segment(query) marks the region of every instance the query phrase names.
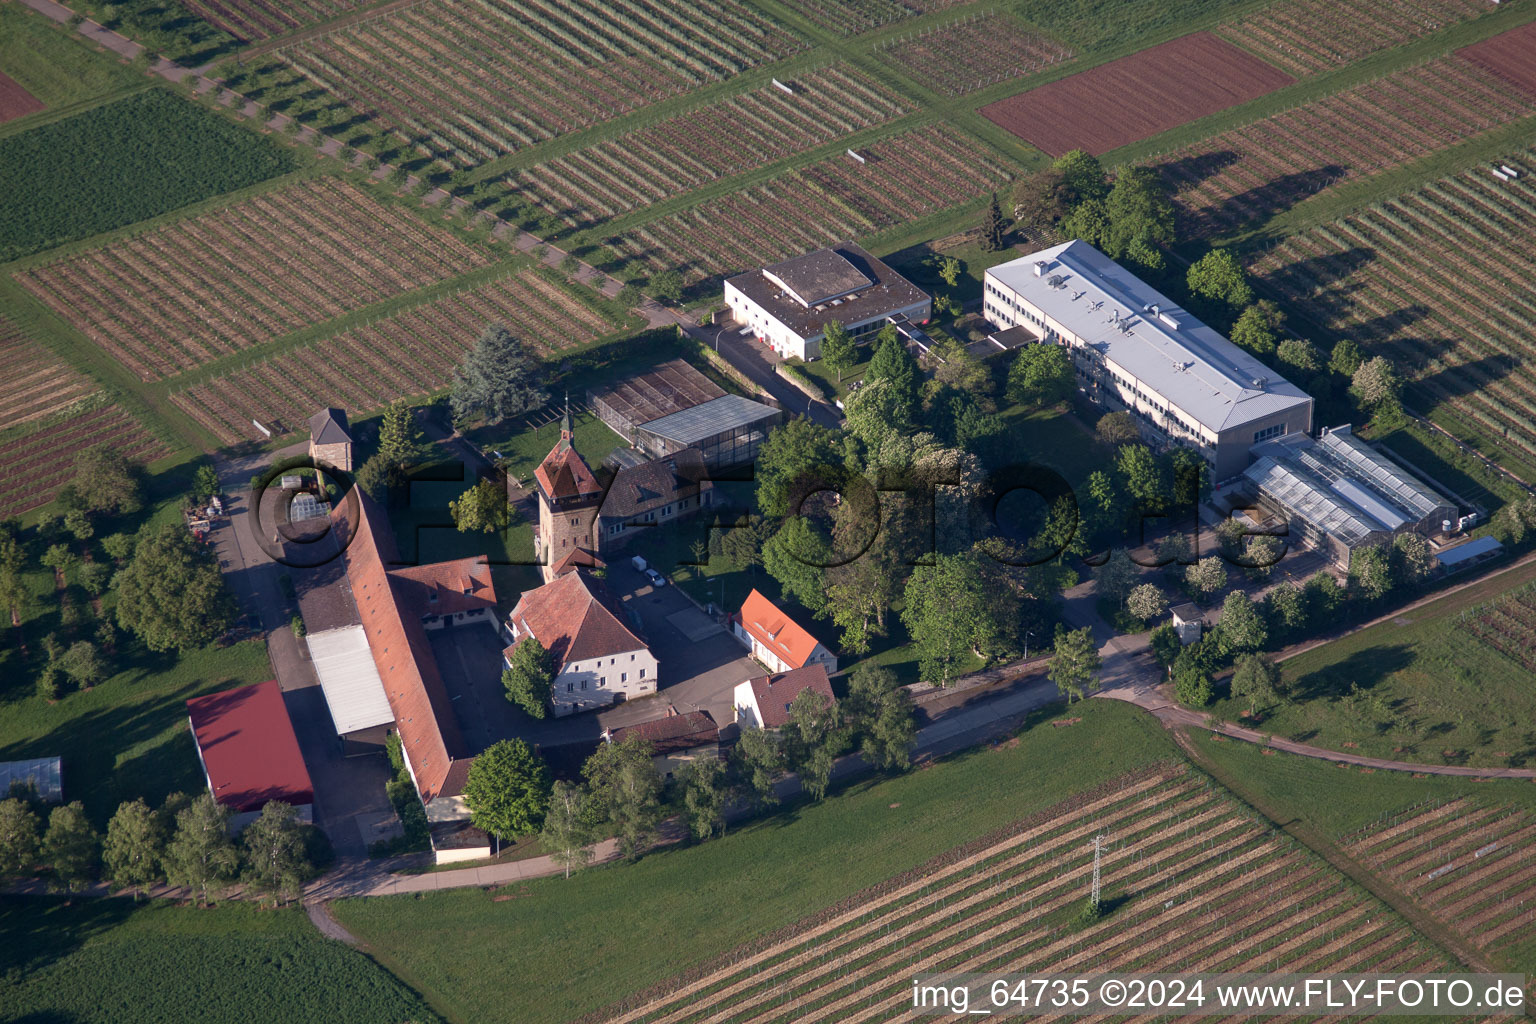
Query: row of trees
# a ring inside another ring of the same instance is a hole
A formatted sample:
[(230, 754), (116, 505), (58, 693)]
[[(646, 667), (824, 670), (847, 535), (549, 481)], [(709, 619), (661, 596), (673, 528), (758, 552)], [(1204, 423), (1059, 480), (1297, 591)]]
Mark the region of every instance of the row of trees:
[(277, 903), (298, 898), (303, 884), (317, 870), (310, 853), (315, 831), (302, 823), (293, 807), (280, 801), (269, 802), (235, 841), (229, 833), (229, 811), (206, 793), (193, 797), (173, 793), (159, 809), (152, 809), (142, 798), (121, 803), (103, 835), (93, 827), (79, 801), (52, 808), (44, 825), (39, 803), (23, 795), (0, 801), (0, 877), (29, 875), (46, 865), (53, 887), (77, 893), (99, 878), (139, 896), (162, 881), (191, 890), (202, 904), (236, 880), (263, 899)]
[(622, 856), (633, 860), (653, 843), (662, 818), (674, 807), (682, 811), (695, 838), (706, 839), (724, 832), (731, 807), (758, 810), (777, 804), (776, 782), (787, 772), (797, 772), (807, 792), (818, 800), (827, 793), (836, 759), (854, 748), (881, 770), (905, 769), (916, 730), (910, 698), (889, 670), (865, 663), (852, 672), (848, 697), (840, 705), (809, 689), (792, 700), (783, 730), (745, 729), (726, 759), (702, 758), (686, 763), (668, 788), (656, 766), (651, 745), (638, 737), (601, 745), (583, 766), (581, 782), (554, 782), (544, 761), (522, 740), (500, 741), (474, 759), (464, 793), (476, 826), (503, 840), (535, 835), (568, 873), (585, 865), (590, 855), (589, 846), (606, 835), (616, 838)]

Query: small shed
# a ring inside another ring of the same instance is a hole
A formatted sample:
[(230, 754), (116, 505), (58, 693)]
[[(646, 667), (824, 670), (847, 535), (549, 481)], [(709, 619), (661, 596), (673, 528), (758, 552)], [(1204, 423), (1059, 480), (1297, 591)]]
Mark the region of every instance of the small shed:
[(1172, 624), (1181, 642), (1186, 645), (1196, 642), (1201, 638), (1203, 626), (1203, 613), (1199, 607), (1192, 603), (1185, 603), (1171, 607)]

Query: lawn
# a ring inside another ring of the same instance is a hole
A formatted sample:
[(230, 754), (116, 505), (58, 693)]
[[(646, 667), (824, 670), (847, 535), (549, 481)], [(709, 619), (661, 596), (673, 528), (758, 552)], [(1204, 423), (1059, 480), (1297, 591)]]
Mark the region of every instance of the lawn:
[(0, 900), (0, 1019), (79, 1024), (166, 1024), (262, 1021), (266, 1024), (293, 1024), (439, 1020), (422, 999), (361, 953), (320, 935), (299, 908), (263, 912), (247, 904), (229, 903), (210, 911), (178, 906), (163, 900), (136, 905), (125, 899), (99, 899), (70, 903), (54, 898), (6, 896)]
[[(1284, 681), (1294, 690), (1294, 701), (1275, 707), (1259, 725), (1263, 730), (1332, 749), (1350, 748), (1367, 755), (1426, 763), (1500, 767), (1536, 764), (1536, 695), (1528, 671), (1470, 635), (1461, 627), (1462, 614), (1536, 578), (1536, 563), (1529, 563), (1361, 631), (1297, 655), (1283, 663)], [(1219, 715), (1232, 719), (1247, 709), (1230, 700), (1221, 700), (1212, 709)]]
[[(116, 92), (143, 87), (145, 80), (118, 61), (68, 38), (65, 30), (17, 5), (0, 5), (0, 69), (51, 109), (99, 98)], [(0, 126), (0, 130), (8, 133), (23, 123), (19, 121)], [(48, 117), (46, 110), (35, 116)]]
[(972, 750), (903, 776), (855, 785), (819, 804), (799, 804), (715, 841), (653, 853), (638, 863), (520, 884), (500, 892), (515, 897), (498, 903), (495, 893), (471, 890), (333, 903), (334, 914), (389, 968), (436, 998), (439, 1009), (458, 1021), (563, 1022), (677, 974), (721, 952), (793, 922), (942, 852), (1138, 766), (1174, 756), (1172, 745), (1154, 721), (1130, 707), (1094, 700), (1073, 711), (1083, 722), (1063, 730), (1043, 724), (1060, 711), (1035, 716), (1016, 744)]

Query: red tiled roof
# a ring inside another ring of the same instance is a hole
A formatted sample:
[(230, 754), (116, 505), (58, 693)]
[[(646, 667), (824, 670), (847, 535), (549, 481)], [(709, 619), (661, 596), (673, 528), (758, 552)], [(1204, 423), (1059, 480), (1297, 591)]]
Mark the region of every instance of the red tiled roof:
[[(422, 622), (401, 597), (408, 583), (393, 579), (386, 566), (397, 561), (391, 529), (383, 511), (367, 495), (355, 490), (359, 514), (355, 533), (345, 550), (344, 558), (356, 606), (405, 751), (410, 761), (422, 800), (429, 801), (440, 795), (453, 795), (445, 786), (453, 760), (465, 757), (466, 750)], [(355, 504), (350, 495), (332, 510), (333, 526), (338, 536), (345, 537), (352, 531), (345, 512)]]
[(402, 567), (388, 570), (403, 607), (422, 617), (472, 611), (495, 606), (496, 599), (487, 557), (476, 556), (426, 565)]
[(591, 568), (606, 568), (606, 563), (597, 555), (585, 549), (575, 548), (558, 561), (554, 566), (551, 573), (552, 577), (557, 577), (565, 574), (578, 567)]
[(817, 639), (754, 588), (746, 599), (735, 620), (768, 649), (793, 668), (803, 667), (818, 645)]
[(719, 742), (719, 728), (709, 712), (701, 710), (680, 714), (674, 712), (662, 718), (614, 729), (610, 733), (612, 742), (619, 743), (632, 736), (637, 736), (651, 743), (654, 754), (660, 755), (678, 752)]
[(296, 806), (313, 803), (313, 787), (277, 681), (269, 681), (190, 699), (186, 702), (192, 729), (216, 800), (236, 812), (257, 811), (270, 800), (280, 800)]
[(812, 689), (822, 694), (835, 705), (836, 701), (824, 664), (817, 663), (776, 675), (757, 677), (750, 681), (762, 726), (766, 728), (779, 728), (788, 721), (788, 707), (803, 690)]
[(521, 633), (529, 632), (555, 657), (557, 675), (567, 663), (636, 650), (646, 646), (643, 640), (625, 624), (624, 611), (603, 583), (584, 570), (577, 569), (522, 595), (511, 616)]
[(600, 497), (603, 490), (585, 461), (566, 438), (562, 438), (535, 470), (535, 478), (546, 496), (552, 499), (565, 499), (583, 497)]

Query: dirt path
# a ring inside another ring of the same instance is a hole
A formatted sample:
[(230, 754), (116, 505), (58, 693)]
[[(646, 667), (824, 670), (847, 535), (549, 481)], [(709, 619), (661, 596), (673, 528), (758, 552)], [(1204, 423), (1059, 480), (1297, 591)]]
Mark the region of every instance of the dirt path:
[(305, 902), (304, 908), (308, 917), (318, 930), (327, 937), (355, 947), (360, 945), (359, 940), (344, 928), (332, 915), (325, 901)]

